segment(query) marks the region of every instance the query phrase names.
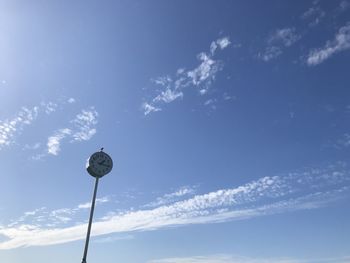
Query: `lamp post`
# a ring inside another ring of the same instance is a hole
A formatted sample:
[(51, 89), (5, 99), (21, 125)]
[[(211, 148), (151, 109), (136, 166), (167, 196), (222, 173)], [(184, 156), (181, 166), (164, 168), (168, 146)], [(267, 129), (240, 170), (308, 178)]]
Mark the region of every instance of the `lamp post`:
[(86, 263), (87, 254), (88, 250), (90, 236), (94, 210), (97, 191), (99, 179), (100, 178), (107, 174), (112, 170), (113, 166), (113, 162), (111, 158), (107, 153), (103, 152), (103, 148), (101, 148), (101, 150), (91, 155), (87, 163), (87, 167), (86, 168), (88, 172), (91, 176), (95, 177), (95, 183), (90, 213), (88, 226), (86, 239), (83, 256), (82, 263)]

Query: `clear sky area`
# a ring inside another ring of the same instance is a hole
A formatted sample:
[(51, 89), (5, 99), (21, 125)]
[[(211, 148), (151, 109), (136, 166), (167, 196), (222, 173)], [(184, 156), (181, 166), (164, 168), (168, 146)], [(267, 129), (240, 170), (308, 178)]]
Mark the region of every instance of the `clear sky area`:
[(100, 178), (87, 262), (166, 263), (350, 263), (350, 0), (316, 0), (312, 1), (276, 0), (265, 1), (251, 0), (107, 1), (1, 0), (0, 8), (0, 263), (7, 263), (81, 263), (95, 179), (87, 173), (85, 167), (88, 157), (101, 148), (112, 157), (115, 166), (109, 174)]

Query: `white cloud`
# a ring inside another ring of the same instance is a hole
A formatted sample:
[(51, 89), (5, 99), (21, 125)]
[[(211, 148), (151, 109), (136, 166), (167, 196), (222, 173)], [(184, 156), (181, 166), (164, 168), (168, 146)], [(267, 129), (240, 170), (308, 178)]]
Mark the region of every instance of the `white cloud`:
[(176, 191), (168, 194), (163, 195), (162, 197), (158, 197), (156, 200), (156, 201), (150, 203), (144, 206), (145, 207), (154, 207), (158, 206), (175, 202), (180, 200), (180, 198), (184, 198), (183, 197), (195, 194), (196, 188), (196, 187), (183, 186)]
[[(7, 227), (12, 227), (17, 225), (18, 227), (20, 224), (24, 224), (22, 223), (27, 220), (31, 217), (32, 218), (38, 214), (46, 209), (45, 207), (41, 207), (41, 208), (36, 209), (32, 211), (23, 212), (25, 213), (22, 216), (15, 220), (11, 220), (11, 223), (7, 225), (9, 226)], [(1, 230), (1, 225), (0, 228)]]
[(342, 138), (338, 140), (335, 146), (337, 148), (349, 147), (350, 145), (350, 135), (349, 133), (345, 133), (342, 137)]
[(214, 81), (218, 72), (222, 70), (224, 65), (222, 61), (216, 59), (215, 56), (218, 50), (222, 50), (228, 47), (231, 43), (228, 37), (223, 37), (212, 42), (210, 46), (210, 53), (201, 52), (197, 57), (200, 62), (199, 65), (191, 70), (186, 70), (182, 67), (177, 70), (175, 75), (172, 77), (168, 75), (154, 79), (152, 79), (152, 82), (162, 87), (162, 90), (157, 90), (158, 94), (149, 102), (143, 103), (142, 108), (145, 115), (147, 115), (153, 112), (161, 111), (161, 105), (165, 103), (169, 103), (184, 97), (184, 89), (190, 87), (198, 88), (198, 93), (202, 95), (206, 94)]
[[(202, 196), (197, 196), (191, 199), (168, 206), (162, 206), (154, 209), (129, 212), (125, 214), (112, 217), (107, 221), (103, 221), (95, 222), (93, 236), (115, 233), (138, 231), (154, 230), (166, 227), (194, 224), (217, 223), (224, 222), (230, 220), (240, 220), (260, 216), (293, 211), (304, 209), (314, 209), (325, 205), (334, 200), (336, 192), (331, 192), (324, 194), (315, 194), (300, 198), (292, 199), (258, 207), (232, 210), (218, 209), (210, 212), (210, 208), (220, 207), (228, 204), (233, 201), (231, 196), (221, 196), (222, 193), (212, 193)], [(6, 236), (9, 240), (0, 243), (0, 249), (10, 249), (23, 246), (43, 246), (64, 243), (85, 238), (86, 224), (81, 224), (75, 226), (51, 229), (35, 227), (36, 228), (27, 228), (22, 225), (18, 227), (0, 228), (0, 234)], [(222, 194), (228, 194), (224, 191)], [(204, 203), (209, 201), (209, 204)]]
[(54, 135), (49, 137), (48, 139), (47, 146), (47, 150), (48, 154), (57, 155), (59, 155), (58, 154), (60, 150), (60, 141), (66, 137), (66, 136), (71, 134), (72, 132), (70, 129), (66, 128), (56, 131)]
[[(87, 110), (83, 110), (78, 114), (75, 117), (71, 122), (73, 126), (66, 128), (62, 128), (54, 132), (54, 134), (48, 138), (47, 147), (47, 154), (58, 155), (60, 148), (61, 141), (66, 138), (72, 138), (71, 142), (78, 142), (90, 140), (96, 132), (96, 128), (98, 113), (93, 107)], [(42, 155), (38, 155), (39, 159), (43, 157)]]
[(262, 50), (264, 51), (258, 53), (257, 57), (266, 62), (276, 58), (282, 54), (284, 50), (285, 49), (290, 47), (294, 44), (301, 39), (301, 35), (297, 33), (296, 29), (293, 27), (289, 27), (278, 29), (277, 29), (267, 37), (265, 50)]
[(33, 155), (30, 159), (33, 159), (31, 160), (37, 161), (41, 160), (46, 156), (48, 155), (45, 153), (41, 153)]
[(218, 71), (222, 70), (223, 67), (220, 61), (215, 61), (217, 60), (212, 59), (212, 57), (205, 53), (200, 53), (197, 58), (198, 58), (201, 62), (198, 67), (192, 70), (187, 72), (187, 75), (191, 81), (194, 86), (198, 86), (203, 84), (204, 83), (205, 85), (206, 90), (208, 87), (215, 78)]
[(350, 2), (346, 0), (344, 0), (340, 2), (339, 7), (341, 11), (344, 11), (350, 8)]
[[(139, 231), (150, 231), (168, 227), (195, 224), (217, 223), (235, 220), (241, 220), (256, 217), (307, 209), (313, 209), (325, 206), (341, 198), (348, 197), (350, 190), (350, 173), (342, 163), (321, 169), (312, 169), (305, 171), (291, 173), (281, 176), (264, 177), (241, 186), (235, 188), (218, 190), (204, 194), (196, 195), (187, 199), (167, 205), (163, 205), (150, 209), (129, 210), (105, 217), (105, 220), (99, 220), (94, 223), (92, 236), (96, 236), (114, 233), (121, 233)], [(43, 246), (64, 243), (85, 238), (87, 224), (83, 223), (62, 227), (46, 227), (26, 223), (22, 225), (1, 227), (0, 232), (6, 239), (0, 243), (0, 249), (10, 249), (25, 246)], [(181, 191), (174, 195), (183, 195), (185, 191)]]
[(134, 236), (132, 235), (125, 235), (121, 236), (111, 236), (102, 238), (98, 238), (93, 240), (94, 243), (109, 243), (121, 240), (129, 240), (134, 239)]
[(296, 29), (294, 28), (285, 28), (281, 29), (277, 29), (270, 37), (268, 41), (270, 43), (277, 43), (281, 42), (284, 46), (288, 47), (292, 45), (300, 39), (301, 37), (300, 35), (296, 33)]
[(305, 20), (309, 20), (309, 26), (314, 26), (318, 25), (325, 16), (326, 14), (321, 8), (317, 6), (312, 6), (314, 7), (310, 7), (307, 11), (302, 14), (301, 18)]
[(143, 102), (142, 108), (144, 111), (144, 115), (147, 115), (153, 112), (161, 111), (161, 109), (154, 106), (150, 104), (145, 102), (144, 104)]
[(31, 145), (29, 144), (25, 144), (23, 148), (23, 150), (35, 150), (40, 148), (41, 144), (42, 143), (36, 142), (38, 143), (35, 143)]
[[(164, 76), (160, 77), (155, 78), (157, 79), (152, 79), (151, 81), (158, 85), (165, 86), (169, 85), (172, 81), (173, 80), (169, 77), (171, 76)], [(182, 69), (181, 69), (179, 70), (177, 71), (179, 72), (181, 72)], [(182, 73), (178, 73), (180, 74)]]
[(75, 103), (76, 100), (74, 98), (70, 98), (66, 101), (71, 104), (74, 103)]
[(43, 108), (46, 114), (48, 115), (56, 111), (56, 110), (58, 106), (56, 103), (52, 102), (42, 102), (41, 105)]
[(24, 126), (29, 125), (37, 118), (38, 114), (38, 107), (34, 107), (31, 109), (25, 108), (27, 107), (22, 107), (22, 108), (13, 118), (4, 120), (5, 121), (0, 121), (0, 150), (3, 146), (7, 146), (14, 142), (13, 141), (14, 137), (18, 134), (23, 130)]
[(220, 48), (223, 49), (229, 46), (231, 43), (228, 37), (224, 37), (220, 39), (219, 39), (216, 41)]
[(87, 209), (91, 207), (91, 202), (85, 202), (87, 203), (79, 204), (78, 207), (80, 209)]
[[(56, 111), (60, 104), (51, 101), (47, 102), (43, 101), (39, 105), (32, 108), (22, 107), (20, 111), (13, 117), (0, 122), (0, 149), (13, 143), (15, 140), (16, 135), (21, 134), (24, 128), (32, 124), (38, 118), (40, 114), (45, 113), (44, 115), (49, 115)], [(46, 145), (51, 149), (50, 154), (58, 153), (60, 141), (69, 133), (66, 129), (70, 128), (65, 128), (56, 131), (52, 136), (50, 136)], [(77, 122), (76, 125), (77, 132), (76, 137), (87, 138), (92, 137), (94, 130), (90, 131), (90, 134), (86, 133), (85, 126)], [(31, 144), (27, 143), (21, 148), (24, 150), (37, 150), (43, 145), (39, 142)], [(31, 158), (36, 159), (40, 159), (45, 156), (45, 153), (40, 153)], [(73, 98), (70, 98), (68, 101), (72, 102)]]
[[(70, 122), (71, 124), (67, 127), (58, 129), (49, 136), (46, 143), (37, 142), (35, 143), (27, 143), (22, 146), (22, 150), (28, 150), (37, 151), (41, 149), (42, 151), (31, 157), (32, 160), (40, 160), (49, 154), (54, 155), (58, 155), (62, 140), (70, 138), (72, 142), (89, 141), (96, 132), (96, 128), (98, 113), (92, 106), (88, 109), (83, 110)], [(50, 101), (48, 102), (41, 102), (39, 106), (36, 106), (30, 109), (24, 107), (12, 118), (1, 121), (0, 119), (0, 151), (3, 147), (14, 143), (16, 135), (20, 135), (25, 127), (33, 123), (38, 117), (40, 113), (45, 113), (45, 115), (49, 115), (56, 111), (59, 106), (59, 104)], [(71, 98), (67, 102), (73, 103), (75, 99)], [(46, 145), (46, 149), (42, 149), (42, 145)]]
[(72, 122), (75, 126), (77, 130), (72, 135), (74, 141), (86, 141), (91, 139), (96, 132), (96, 128), (95, 127), (98, 121), (97, 120), (98, 114), (96, 110), (92, 107), (88, 110), (82, 110), (82, 112), (81, 113), (76, 115), (75, 119), (72, 120)]
[(275, 30), (268, 38), (267, 41), (267, 45), (264, 51), (258, 54), (258, 58), (262, 59), (263, 61), (267, 62), (278, 57), (279, 56), (283, 53), (283, 49), (287, 48), (291, 46), (301, 38), (301, 36), (297, 33), (295, 27), (290, 27), (292, 28), (284, 28)]
[(27, 216), (33, 216), (37, 214), (39, 212), (45, 209), (45, 207), (41, 207), (43, 208), (39, 208), (32, 211), (28, 211), (24, 213), (25, 218)]
[(170, 194), (167, 194), (166, 197), (181, 197), (187, 195), (196, 193), (195, 192), (195, 188), (186, 186), (182, 187), (176, 191)]
[(223, 99), (226, 101), (231, 100), (235, 100), (236, 98), (236, 96), (232, 96), (226, 93), (223, 94)]
[(210, 46), (210, 51), (212, 55), (214, 55), (218, 47), (222, 50), (223, 49), (230, 45), (231, 43), (228, 37), (224, 37), (220, 39), (216, 39), (218, 40), (212, 42)]
[[(95, 205), (105, 203), (110, 201), (110, 198), (106, 196), (101, 198), (96, 198), (95, 203), (97, 204)], [(80, 204), (76, 207), (79, 209), (87, 209), (91, 207), (91, 202), (85, 202), (87, 203)]]
[[(91, 207), (91, 202), (87, 202), (78, 205), (72, 208), (64, 208), (56, 209), (49, 212), (46, 207), (41, 207), (41, 208), (26, 212), (20, 217), (18, 219), (12, 220), (8, 227), (12, 227), (21, 228), (22, 225), (35, 225), (38, 229), (44, 227), (55, 227), (65, 225), (70, 222), (74, 220), (78, 213), (85, 211)], [(104, 196), (96, 199), (96, 206), (106, 203), (111, 201), (110, 197)]]
[(214, 99), (209, 99), (203, 103), (205, 104), (203, 105), (208, 106), (215, 107), (215, 104), (216, 100)]
[(181, 98), (183, 97), (183, 93), (179, 91), (168, 89), (170, 88), (166, 88), (166, 90), (161, 92), (158, 96), (153, 99), (153, 102), (162, 101), (166, 103), (169, 103), (177, 99), (177, 98)]
[(259, 57), (266, 62), (270, 61), (270, 60), (275, 58), (281, 55), (282, 53), (282, 51), (280, 47), (274, 46), (270, 46), (266, 48), (264, 52), (259, 54), (258, 57)]
[(178, 75), (180, 75), (185, 72), (185, 68), (179, 68), (176, 73)]
[(312, 50), (310, 52), (307, 58), (307, 64), (311, 66), (317, 65), (321, 63), (332, 56), (333, 55), (339, 52), (346, 50), (350, 48), (350, 23), (347, 24), (347, 25), (340, 28), (333, 41), (328, 41), (325, 46), (325, 47)]

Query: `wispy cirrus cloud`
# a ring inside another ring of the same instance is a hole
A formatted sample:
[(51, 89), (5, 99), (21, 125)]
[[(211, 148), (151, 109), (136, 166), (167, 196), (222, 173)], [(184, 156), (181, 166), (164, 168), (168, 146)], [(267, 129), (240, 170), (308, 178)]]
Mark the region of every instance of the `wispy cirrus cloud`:
[[(95, 202), (97, 203), (95, 204), (100, 204), (109, 202), (110, 200), (111, 199), (107, 196), (100, 198), (96, 198)], [(80, 204), (76, 207), (79, 209), (89, 209), (91, 206), (91, 202), (85, 202), (87, 203)]]
[(76, 102), (77, 101), (73, 98), (71, 97), (66, 101), (71, 104)]
[[(0, 150), (6, 146), (13, 144), (18, 136), (22, 133), (27, 126), (34, 125), (34, 122), (40, 117), (51, 115), (64, 105), (75, 103), (75, 98), (63, 99), (65, 100), (60, 99), (55, 102), (51, 101), (41, 101), (38, 105), (31, 108), (23, 107), (11, 118), (0, 120)], [(67, 128), (57, 129), (53, 134), (49, 136), (46, 144), (47, 148), (47, 153), (54, 155), (57, 155), (60, 150), (60, 142), (70, 135), (74, 141), (78, 141), (89, 140), (96, 132), (95, 126), (97, 122), (97, 113), (92, 107), (88, 110), (84, 110), (72, 120), (73, 127)], [(33, 143), (27, 143), (21, 148), (24, 150), (39, 150), (44, 143), (38, 142)], [(34, 158), (40, 159), (46, 155), (42, 153), (35, 156)]]
[(348, 133), (346, 133), (342, 135), (341, 138), (336, 141), (333, 146), (338, 149), (350, 147), (350, 134)]
[[(61, 128), (55, 131), (54, 134), (48, 137), (47, 146), (47, 153), (53, 155), (58, 155), (60, 149), (61, 141), (67, 138), (72, 140), (69, 142), (78, 142), (90, 140), (96, 132), (96, 126), (98, 122), (97, 118), (98, 114), (96, 110), (92, 107), (88, 108), (90, 109), (83, 110), (78, 114), (75, 117), (70, 123), (71, 125), (65, 128)], [(41, 158), (46, 155), (42, 154)]]
[(293, 27), (287, 27), (285, 28), (277, 29), (272, 33), (271, 33), (267, 39), (267, 45), (264, 51), (263, 51), (258, 54), (258, 58), (259, 58), (266, 62), (276, 58), (282, 54), (284, 49), (289, 47), (296, 43), (297, 41), (301, 39), (301, 35), (297, 33), (296, 29)]
[(25, 144), (23, 148), (23, 150), (35, 150), (40, 148), (41, 145), (38, 141), (37, 143), (31, 144)]
[(270, 36), (268, 40), (269, 43), (271, 44), (276, 43), (280, 43), (284, 45), (286, 47), (288, 47), (292, 45), (296, 42), (301, 38), (300, 34), (297, 33), (295, 28), (293, 27), (289, 28), (286, 28), (278, 29), (272, 34)]
[(197, 57), (201, 62), (198, 67), (192, 70), (187, 72), (187, 76), (191, 81), (191, 83), (195, 86), (200, 87), (199, 91), (201, 95), (205, 94), (209, 90), (210, 86), (215, 79), (217, 73), (222, 70), (223, 66), (222, 62), (214, 60), (211, 56), (205, 53), (200, 53)]
[(274, 46), (268, 46), (264, 51), (264, 52), (258, 54), (258, 57), (262, 59), (263, 61), (267, 62), (281, 55), (282, 53), (282, 49), (280, 47)]
[[(95, 222), (92, 235), (96, 236), (114, 233), (122, 233), (140, 231), (150, 231), (173, 226), (181, 226), (195, 224), (217, 223), (235, 220), (242, 220), (257, 217), (308, 209), (314, 209), (325, 206), (342, 198), (348, 197), (350, 190), (350, 172), (346, 165), (341, 163), (323, 168), (317, 168), (275, 176), (264, 177), (234, 188), (222, 189), (203, 194), (198, 194), (183, 200), (161, 205), (150, 209), (129, 210), (122, 212), (117, 212)], [(0, 243), (0, 249), (10, 249), (25, 246), (44, 246), (68, 242), (85, 238), (86, 223), (74, 224), (74, 220), (66, 220), (65, 224), (72, 224), (68, 225), (50, 227), (44, 224), (30, 224), (26, 222), (19, 225), (9, 225), (0, 227), (0, 234), (6, 239)], [(184, 195), (185, 191), (173, 195)]]
[(306, 11), (302, 14), (301, 18), (304, 20), (308, 21), (309, 25), (310, 26), (314, 26), (318, 25), (325, 16), (327, 14), (318, 6), (312, 6)]
[(155, 207), (175, 202), (175, 201), (179, 201), (181, 198), (193, 195), (195, 194), (196, 190), (197, 187), (183, 186), (174, 192), (166, 194), (160, 197), (159, 197), (154, 201), (150, 203), (145, 205), (144, 207)]
[(311, 50), (308, 55), (306, 61), (309, 66), (314, 66), (319, 64), (323, 62), (335, 54), (346, 50), (350, 48), (350, 23), (347, 23), (346, 25), (340, 28), (332, 41), (327, 41), (327, 42), (324, 47)]
[(218, 48), (222, 50), (229, 46), (231, 43), (228, 37), (224, 37), (224, 38), (217, 39), (217, 40), (212, 42), (210, 46), (210, 51), (213, 56)]
[(183, 96), (183, 92), (175, 91), (168, 88), (165, 89), (165, 90), (161, 92), (158, 96), (154, 98), (154, 102), (160, 102), (169, 103), (177, 99), (178, 98), (182, 98)]
[(21, 133), (25, 126), (29, 125), (36, 119), (38, 115), (39, 107), (36, 106), (30, 109), (23, 107), (22, 108), (14, 117), (7, 119), (3, 121), (0, 120), (0, 149), (13, 143), (14, 141), (14, 137), (19, 134)]
[(77, 114), (75, 118), (71, 121), (74, 125), (76, 129), (76, 130), (72, 135), (74, 141), (86, 141), (91, 139), (96, 132), (96, 130), (95, 126), (96, 126), (98, 122), (97, 118), (98, 116), (98, 112), (93, 108), (95, 107), (90, 107), (90, 109), (80, 111), (82, 112), (78, 114)]
[(144, 115), (147, 115), (153, 112), (161, 111), (161, 108), (156, 107), (146, 102), (145, 101), (142, 105), (142, 108), (144, 112)]
[(43, 108), (46, 114), (48, 115), (53, 112), (55, 112), (58, 106), (58, 104), (50, 101), (51, 102), (42, 102), (41, 105)]
[(58, 155), (58, 154), (60, 150), (60, 142), (66, 137), (72, 133), (71, 129), (65, 128), (61, 129), (60, 129), (53, 134), (55, 135), (50, 136), (48, 139), (47, 145), (47, 149), (48, 153), (54, 155)]
[(215, 58), (218, 51), (227, 48), (231, 43), (228, 37), (223, 37), (212, 42), (210, 46), (210, 52), (202, 52), (197, 55), (197, 59), (199, 60), (199, 64), (194, 68), (190, 70), (186, 70), (185, 68), (179, 68), (173, 76), (163, 76), (150, 80), (160, 88), (158, 92), (153, 98), (142, 104), (142, 109), (145, 115), (162, 110), (162, 105), (167, 104), (184, 97), (185, 89), (191, 87), (197, 88), (200, 95), (206, 94), (210, 88), (218, 73), (218, 72), (222, 70), (224, 65), (222, 61)]
[[(33, 228), (62, 226), (72, 221), (77, 219), (76, 217), (78, 213), (86, 211), (90, 208), (92, 202), (85, 202), (78, 205), (72, 208), (63, 208), (55, 209), (50, 211), (46, 207), (42, 207), (34, 210), (25, 212), (23, 215), (16, 219), (11, 220), (7, 227), (21, 228), (23, 226), (30, 226)], [(96, 207), (106, 203), (111, 202), (111, 197), (107, 196), (96, 199)]]
[(109, 243), (121, 240), (129, 240), (134, 239), (134, 236), (132, 235), (124, 235), (120, 236), (110, 236), (101, 238), (97, 238), (92, 241), (95, 243)]
[(349, 9), (350, 9), (350, 2), (346, 0), (344, 0), (340, 2), (339, 7), (340, 11), (345, 11)]

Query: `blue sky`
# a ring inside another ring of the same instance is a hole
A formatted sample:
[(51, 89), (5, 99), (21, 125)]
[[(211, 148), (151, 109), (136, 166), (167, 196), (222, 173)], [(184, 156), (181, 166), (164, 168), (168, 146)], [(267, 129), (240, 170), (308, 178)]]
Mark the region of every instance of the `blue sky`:
[(85, 172), (86, 159), (101, 147), (114, 159), (114, 170), (100, 181), (88, 258), (88, 262), (119, 262), (172, 263), (350, 262), (350, 162), (350, 91), (350, 4), (349, 0), (329, 1), (38, 1), (0, 1), (0, 157), (1, 161), (0, 222), (0, 262), (81, 262), (94, 179)]

